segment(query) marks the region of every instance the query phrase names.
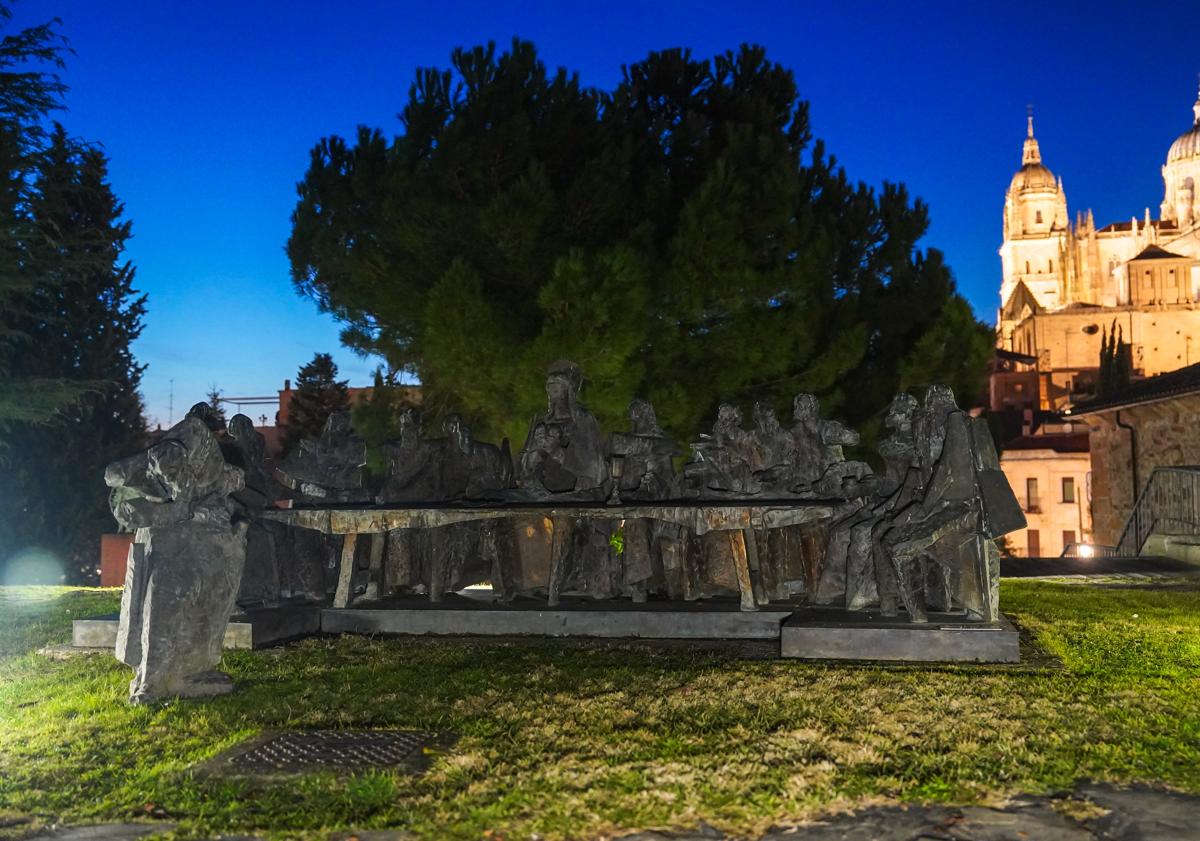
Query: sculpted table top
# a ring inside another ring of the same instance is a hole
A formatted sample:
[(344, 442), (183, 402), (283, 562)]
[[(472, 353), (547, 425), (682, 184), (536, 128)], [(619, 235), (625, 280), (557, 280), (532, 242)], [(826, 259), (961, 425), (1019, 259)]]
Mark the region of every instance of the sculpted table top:
[[(344, 536), (334, 607), (346, 607), (350, 601), (356, 542), (359, 535), (372, 535), (370, 566), (373, 571), (380, 565), (383, 548), (383, 534), (400, 529), (426, 529), (465, 523), (524, 517), (542, 517), (550, 524), (579, 519), (608, 520), (656, 520), (682, 526), (700, 535), (716, 531), (731, 533), (743, 609), (757, 609), (750, 582), (750, 567), (758, 565), (747, 552), (746, 530), (778, 528), (830, 520), (844, 503), (790, 499), (717, 500), (617, 503), (578, 501), (542, 501), (493, 503), (417, 504), (401, 507), (328, 505), (264, 510), (262, 517), (291, 526)], [(551, 570), (550, 605), (558, 603), (556, 580), (560, 579), (565, 543), (555, 540), (555, 555)]]
[(429, 528), (483, 520), (536, 516), (551, 518), (650, 519), (673, 523), (693, 530), (696, 534), (752, 528), (777, 528), (831, 519), (836, 509), (847, 503), (823, 500), (777, 499), (724, 500), (725, 499), (655, 502), (609, 503), (580, 501), (543, 501), (488, 503), (437, 503), (388, 506), (313, 506), (285, 509), (269, 509), (261, 516), (288, 525), (333, 534), (376, 534), (405, 528)]

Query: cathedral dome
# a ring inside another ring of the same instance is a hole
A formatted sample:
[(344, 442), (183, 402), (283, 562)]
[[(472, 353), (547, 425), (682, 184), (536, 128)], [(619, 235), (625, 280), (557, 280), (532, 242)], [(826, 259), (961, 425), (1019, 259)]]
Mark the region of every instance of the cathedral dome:
[(1017, 194), (1028, 192), (1057, 192), (1059, 188), (1057, 180), (1053, 174), (1042, 162), (1039, 146), (1033, 132), (1032, 113), (1028, 118), (1027, 136), (1024, 142), (1021, 167), (1015, 174), (1010, 184), (1010, 193)]
[(1194, 123), (1192, 128), (1178, 137), (1172, 144), (1168, 151), (1167, 162), (1169, 164), (1179, 161), (1189, 160), (1200, 158), (1200, 97), (1193, 107), (1194, 117)]
[(1024, 165), (1014, 175), (1010, 185), (1010, 190), (1015, 192), (1040, 191), (1057, 191), (1057, 180), (1050, 170), (1044, 165), (1039, 162)]
[(1179, 161), (1194, 159), (1200, 157), (1200, 124), (1196, 124), (1191, 130), (1179, 136), (1172, 144), (1168, 152), (1167, 163), (1173, 163)]

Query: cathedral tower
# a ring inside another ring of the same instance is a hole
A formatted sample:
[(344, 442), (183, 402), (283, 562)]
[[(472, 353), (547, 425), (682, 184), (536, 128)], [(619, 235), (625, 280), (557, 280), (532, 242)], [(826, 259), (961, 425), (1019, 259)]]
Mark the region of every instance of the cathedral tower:
[(1062, 184), (1043, 163), (1038, 142), (1034, 135), (1032, 113), (1029, 114), (1022, 156), (1022, 165), (1013, 177), (1005, 197), (1003, 221), (1003, 243), (1000, 249), (1002, 263), (1001, 322), (1006, 321), (1005, 312), (1015, 291), (1023, 283), (1038, 306), (1052, 309), (1064, 302), (1065, 290), (1067, 240), (1070, 234), (1066, 197)]

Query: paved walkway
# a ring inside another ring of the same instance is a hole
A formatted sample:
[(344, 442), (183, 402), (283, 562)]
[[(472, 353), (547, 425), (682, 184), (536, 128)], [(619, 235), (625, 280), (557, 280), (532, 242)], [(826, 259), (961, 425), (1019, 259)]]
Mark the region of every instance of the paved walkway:
[(1001, 558), (1001, 577), (1036, 577), (1121, 574), (1146, 576), (1200, 574), (1200, 566), (1169, 558), (1153, 557), (1105, 557), (1083, 558), (1054, 557), (1050, 558)]
[[(798, 826), (773, 829), (757, 841), (1200, 841), (1200, 798), (1142, 786), (1126, 788), (1091, 783), (1059, 798), (1023, 797), (997, 808), (978, 807), (914, 806), (875, 807)], [(175, 825), (167, 823), (138, 823), (57, 828), (27, 837), (28, 841), (135, 841), (152, 834), (169, 832)], [(611, 841), (734, 841), (714, 828), (704, 825), (691, 832), (644, 831), (619, 836)], [(331, 841), (400, 841), (414, 837), (394, 830), (330, 834)], [(254, 836), (221, 836), (222, 841), (259, 841)]]

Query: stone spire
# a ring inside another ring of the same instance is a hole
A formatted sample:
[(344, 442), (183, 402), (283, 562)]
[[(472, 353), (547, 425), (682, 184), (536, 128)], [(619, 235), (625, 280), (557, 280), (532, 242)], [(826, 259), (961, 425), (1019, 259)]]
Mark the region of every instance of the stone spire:
[[(1041, 164), (1041, 158), (1038, 143), (1034, 136), (1033, 125), (1033, 109), (1031, 104), (1027, 108), (1027, 137), (1024, 142), (1022, 160), (1022, 165), (1037, 164)], [(1200, 119), (1200, 100), (1197, 104), (1198, 121)]]
[(1197, 100), (1194, 104), (1193, 108), (1194, 118), (1194, 125), (1200, 126), (1200, 74), (1198, 74), (1198, 95)]

